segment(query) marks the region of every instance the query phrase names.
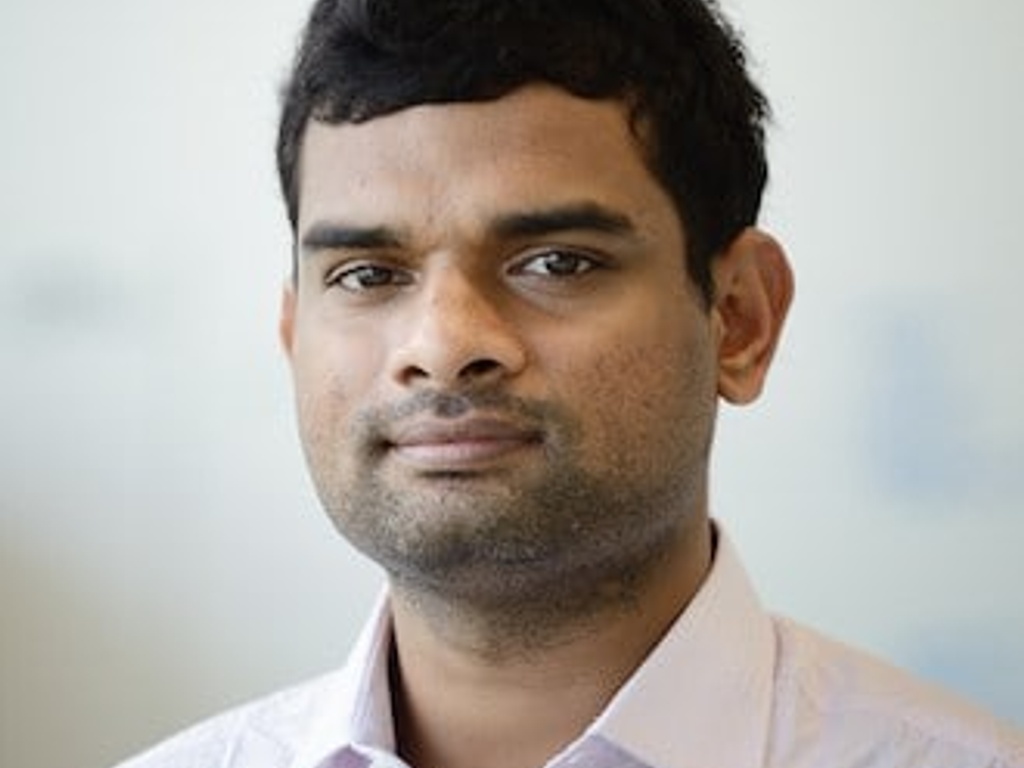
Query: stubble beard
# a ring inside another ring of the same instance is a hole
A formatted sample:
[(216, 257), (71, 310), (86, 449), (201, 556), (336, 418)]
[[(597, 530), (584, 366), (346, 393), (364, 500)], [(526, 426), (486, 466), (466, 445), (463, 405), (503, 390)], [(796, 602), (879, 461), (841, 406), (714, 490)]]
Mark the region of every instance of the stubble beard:
[[(704, 522), (707, 460), (714, 417), (696, 419), (700, 435), (687, 428), (662, 448), (606, 466), (599, 473), (585, 468), (579, 456), (578, 427), (566, 413), (551, 407), (500, 397), (501, 407), (544, 427), (543, 470), (488, 482), (454, 476), (397, 488), (379, 468), (380, 452), (373, 449), (375, 434), (385, 416), (378, 413), (354, 420), (354, 444), (364, 447), (355, 471), (344, 472), (311, 462), (324, 507), (339, 531), (357, 548), (384, 568), (394, 588), (435, 612), (455, 609), (486, 618), (495, 634), (520, 645), (550, 634), (558, 625), (577, 624), (610, 610), (629, 610), (648, 575), (688, 529)], [(452, 406), (439, 401), (430, 406), (436, 413)], [(473, 397), (467, 407), (482, 405)]]

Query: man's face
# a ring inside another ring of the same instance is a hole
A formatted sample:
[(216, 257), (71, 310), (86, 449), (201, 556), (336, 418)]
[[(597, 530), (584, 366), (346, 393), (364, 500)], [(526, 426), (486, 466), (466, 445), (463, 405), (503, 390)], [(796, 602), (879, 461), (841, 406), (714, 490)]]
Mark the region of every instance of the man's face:
[(582, 100), (550, 87), (531, 87), (492, 102), (416, 107), (356, 125), (309, 125), (302, 154), (296, 286), (286, 288), (281, 330), (293, 370), (303, 444), (320, 497), (338, 529), (398, 579), (445, 591), (488, 594), (587, 579), (597, 582), (638, 569), (686, 528), (704, 521), (706, 464), (714, 420), (717, 372), (715, 327), (685, 269), (685, 236), (672, 202), (647, 170), (620, 103)]

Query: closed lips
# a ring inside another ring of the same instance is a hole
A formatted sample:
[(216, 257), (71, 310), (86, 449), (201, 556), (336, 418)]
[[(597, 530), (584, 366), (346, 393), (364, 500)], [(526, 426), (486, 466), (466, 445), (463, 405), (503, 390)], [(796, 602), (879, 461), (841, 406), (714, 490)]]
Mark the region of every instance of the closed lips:
[(402, 457), (415, 463), (431, 466), (456, 469), (462, 465), (469, 465), (496, 458), (524, 448), (539, 445), (542, 441), (540, 432), (534, 429), (527, 429), (510, 422), (492, 419), (463, 419), (455, 422), (425, 421), (411, 423), (395, 430), (388, 441), (388, 446)]

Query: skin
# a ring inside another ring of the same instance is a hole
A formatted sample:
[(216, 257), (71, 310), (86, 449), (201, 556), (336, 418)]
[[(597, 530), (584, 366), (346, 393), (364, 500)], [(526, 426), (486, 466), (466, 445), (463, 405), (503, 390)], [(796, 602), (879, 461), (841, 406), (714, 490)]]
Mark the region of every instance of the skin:
[(391, 587), (396, 654), (393, 685), (400, 752), (416, 768), (539, 765), (580, 734), (685, 607), (708, 571), (713, 547), (707, 515), (707, 466), (718, 398), (747, 403), (759, 394), (792, 293), (792, 279), (780, 247), (764, 233), (748, 229), (715, 261), (715, 304), (708, 309), (685, 272), (686, 237), (673, 203), (646, 167), (621, 103), (580, 99), (540, 84), (485, 103), (414, 107), (357, 125), (308, 125), (300, 167), (297, 275), (284, 289), (280, 333), (292, 368), (304, 450), (323, 505), (340, 531), (387, 570)]

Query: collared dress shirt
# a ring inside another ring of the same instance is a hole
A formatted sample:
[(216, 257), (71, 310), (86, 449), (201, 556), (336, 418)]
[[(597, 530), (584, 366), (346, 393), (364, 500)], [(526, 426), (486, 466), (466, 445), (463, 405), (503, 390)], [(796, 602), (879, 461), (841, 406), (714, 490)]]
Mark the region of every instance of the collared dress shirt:
[[(552, 757), (545, 768), (969, 768), (1024, 768), (1024, 734), (947, 694), (879, 661), (763, 609), (728, 538), (720, 532), (714, 563), (701, 589), (654, 650), (584, 733), (561, 753)], [(342, 670), (219, 715), (122, 764), (118, 768), (408, 768), (396, 755), (388, 675), (391, 632), (387, 598), (383, 596)]]

